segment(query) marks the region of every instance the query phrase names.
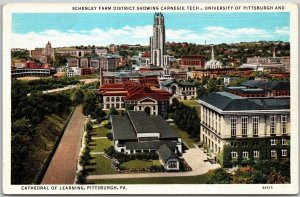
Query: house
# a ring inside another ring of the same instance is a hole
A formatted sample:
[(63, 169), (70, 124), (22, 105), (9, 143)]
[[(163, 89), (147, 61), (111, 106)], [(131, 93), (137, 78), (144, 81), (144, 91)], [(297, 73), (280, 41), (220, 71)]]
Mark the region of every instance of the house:
[(178, 98), (186, 100), (187, 99), (193, 99), (197, 97), (197, 89), (194, 83), (184, 81), (180, 81), (173, 79), (169, 80), (167, 80), (163, 82), (161, 82), (160, 87), (161, 90), (167, 91), (173, 94), (173, 96)]
[(167, 171), (179, 171), (179, 158), (177, 154), (171, 151), (169, 147), (165, 144), (164, 144), (159, 147), (159, 148), (156, 152), (158, 153), (160, 161), (164, 167)]
[(166, 170), (179, 170), (179, 159), (177, 154), (182, 153), (181, 137), (169, 126), (168, 122), (164, 120), (163, 116), (158, 116), (148, 115), (142, 111), (136, 111), (128, 110), (126, 115), (111, 115), (111, 121), (113, 137), (113, 143), (114, 149), (118, 152), (126, 154), (157, 152), (163, 165), (165, 166)]
[(222, 163), (224, 167), (231, 167), (237, 165), (244, 165), (261, 160), (282, 159), (289, 158), (290, 146), (289, 148), (290, 132), (290, 98), (286, 97), (268, 98), (247, 98), (226, 92), (214, 92), (200, 98), (201, 115), (200, 116), (200, 140), (207, 149)]

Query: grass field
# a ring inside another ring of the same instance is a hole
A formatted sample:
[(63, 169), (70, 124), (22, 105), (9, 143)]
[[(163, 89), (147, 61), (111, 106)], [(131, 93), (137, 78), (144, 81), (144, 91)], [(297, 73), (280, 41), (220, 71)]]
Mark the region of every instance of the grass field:
[(200, 106), (200, 104), (196, 101), (198, 100), (179, 100), (179, 102), (181, 102), (185, 104), (185, 105), (192, 106)]
[(211, 174), (212, 174), (212, 170), (202, 175), (196, 176), (175, 177), (159, 177), (145, 178), (119, 179), (114, 179), (96, 180), (88, 180), (88, 183), (93, 184), (141, 184), (204, 184), (208, 181)]
[(103, 127), (97, 127), (99, 128), (94, 128), (92, 132), (91, 133), (92, 137), (106, 137), (106, 135), (109, 131), (107, 128)]
[(197, 139), (190, 138), (186, 131), (183, 131), (176, 126), (176, 124), (173, 125), (170, 125), (180, 136), (181, 137), (183, 142), (185, 142), (185, 144), (188, 148), (192, 148), (194, 147), (193, 144), (194, 143), (198, 142), (196, 141)]
[(179, 102), (181, 102), (186, 105), (192, 107), (194, 107), (196, 110), (199, 116), (200, 114), (200, 104), (196, 101), (198, 100), (179, 100)]
[(98, 139), (93, 139), (90, 144), (89, 147), (91, 148), (91, 152), (104, 152), (104, 149), (109, 148), (107, 147), (112, 146), (112, 141), (109, 140), (105, 138), (102, 138)]
[(92, 155), (92, 158), (89, 165), (87, 165), (87, 168), (90, 175), (110, 174), (114, 174), (117, 172), (111, 167), (113, 162), (113, 161), (104, 157), (103, 155)]
[(130, 160), (132, 161), (125, 162), (121, 164), (121, 168), (122, 167), (126, 169), (135, 169), (148, 168), (152, 166), (152, 165), (161, 166), (161, 164), (159, 160), (146, 161), (136, 160)]

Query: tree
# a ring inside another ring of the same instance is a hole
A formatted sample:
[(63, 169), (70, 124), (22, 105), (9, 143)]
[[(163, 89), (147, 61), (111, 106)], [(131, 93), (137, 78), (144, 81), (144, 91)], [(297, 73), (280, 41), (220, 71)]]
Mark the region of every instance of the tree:
[(208, 184), (227, 184), (231, 183), (232, 179), (232, 175), (226, 172), (226, 170), (222, 168), (217, 168), (219, 169), (214, 170), (213, 174), (209, 177)]
[(78, 105), (82, 103), (84, 99), (84, 92), (83, 94), (82, 90), (78, 89), (75, 89), (75, 90), (71, 96), (71, 101), (75, 104), (73, 105)]
[(268, 175), (267, 179), (267, 183), (274, 184), (280, 184), (289, 183), (289, 181), (287, 177), (283, 176), (282, 175), (281, 173), (275, 170), (272, 170), (270, 174)]
[(241, 167), (236, 170), (234, 176), (233, 175), (233, 179), (232, 183), (237, 184), (248, 184), (253, 183), (252, 177), (254, 172), (255, 172), (254, 168), (248, 166), (246, 167)]
[(118, 111), (113, 107), (112, 107), (109, 112), (109, 116), (114, 115), (118, 115)]

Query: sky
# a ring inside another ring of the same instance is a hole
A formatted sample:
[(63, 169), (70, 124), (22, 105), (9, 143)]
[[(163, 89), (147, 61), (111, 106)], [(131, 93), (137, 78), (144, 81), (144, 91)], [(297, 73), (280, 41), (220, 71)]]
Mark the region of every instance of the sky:
[[(126, 14), (114, 13), (102, 13), (100, 14), (82, 13), (13, 13), (12, 18), (12, 48), (23, 48), (32, 49), (36, 47), (44, 47), (49, 40), (52, 44), (52, 47), (57, 47), (81, 45), (88, 45), (105, 46), (111, 44), (134, 44), (149, 45), (149, 38), (152, 34), (153, 22), (154, 13), (130, 13)], [(231, 12), (225, 13), (163, 13), (165, 19), (166, 37), (166, 41), (173, 42), (185, 42), (201, 44), (207, 43), (208, 44), (231, 43), (255, 41), (265, 40), (268, 41), (289, 41), (290, 17), (289, 12), (265, 12), (235, 13)]]

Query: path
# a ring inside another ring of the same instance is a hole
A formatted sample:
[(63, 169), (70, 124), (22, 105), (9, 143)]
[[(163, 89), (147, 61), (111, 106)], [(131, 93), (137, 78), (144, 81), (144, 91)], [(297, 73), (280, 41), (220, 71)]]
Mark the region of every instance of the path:
[(42, 181), (42, 184), (73, 184), (75, 179), (76, 173), (76, 169), (79, 152), (81, 144), (81, 138), (83, 131), (84, 127), (85, 117), (82, 113), (82, 106), (77, 106), (67, 126), (63, 136), (59, 145), (56, 151), (46, 172)]
[(221, 166), (218, 164), (212, 164), (208, 162), (204, 162), (204, 159), (205, 161), (207, 157), (206, 155), (203, 151), (198, 148), (192, 148), (188, 150), (183, 155), (183, 157), (193, 170), (188, 172), (175, 172), (153, 173), (142, 173), (122, 174), (118, 174), (96, 175), (91, 175), (87, 177), (88, 180), (107, 179), (111, 179), (130, 178), (134, 178), (153, 177), (170, 177), (191, 176), (195, 176), (203, 174), (207, 172), (211, 169), (215, 169)]

